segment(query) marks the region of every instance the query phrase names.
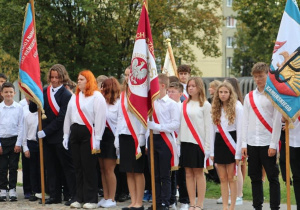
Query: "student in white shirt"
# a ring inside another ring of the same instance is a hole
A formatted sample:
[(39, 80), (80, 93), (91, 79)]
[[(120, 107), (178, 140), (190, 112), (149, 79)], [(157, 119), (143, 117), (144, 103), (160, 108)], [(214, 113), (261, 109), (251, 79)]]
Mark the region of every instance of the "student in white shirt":
[[(206, 188), (206, 182), (204, 174), (204, 163), (207, 158), (209, 158), (210, 150), (210, 138), (211, 118), (210, 114), (211, 106), (206, 98), (204, 85), (202, 79), (199, 77), (193, 77), (188, 80), (187, 87), (189, 98), (184, 102), (181, 114), (181, 122), (180, 133), (178, 137), (181, 143), (181, 147), (180, 166), (185, 168), (187, 189), (188, 191), (190, 203), (190, 209), (200, 210), (203, 209), (203, 205)], [(196, 190), (198, 194), (198, 198), (196, 202)]]
[[(9, 190), (9, 201), (17, 201), (16, 187), (17, 181), (17, 173), (18, 165), (23, 137), (23, 110), (20, 104), (14, 101), (15, 89), (14, 84), (7, 82), (2, 84), (1, 93), (4, 99), (0, 104), (0, 201), (6, 201), (7, 197), (7, 190)], [(9, 180), (7, 175), (9, 172)]]
[[(178, 178), (178, 174), (184, 172), (184, 168), (179, 168), (178, 171), (173, 171), (172, 170), (171, 181), (171, 192), (170, 205), (170, 209), (176, 209), (176, 199), (177, 185), (179, 185), (179, 201), (183, 207), (185, 203), (186, 204), (190, 203), (188, 202), (187, 202), (183, 199), (184, 195), (183, 191), (187, 193), (185, 194), (187, 198), (188, 200), (188, 196), (186, 188), (185, 177), (185, 173), (184, 176)], [(183, 85), (179, 82), (170, 82), (170, 78), (169, 76), (169, 81), (170, 83), (167, 92), (169, 97), (175, 101), (177, 103), (179, 110), (181, 110), (182, 104), (180, 100), (181, 95), (182, 97), (183, 91)], [(178, 154), (180, 157), (180, 144), (178, 144), (177, 147)], [(176, 140), (179, 132), (179, 128), (178, 130), (174, 132), (175, 136)], [(183, 183), (185, 184), (183, 186), (182, 182)]]
[[(155, 183), (156, 199), (157, 207), (162, 210), (169, 209), (170, 200), (171, 194), (171, 181), (170, 174), (171, 168), (178, 169), (178, 165), (176, 165), (177, 152), (176, 143), (174, 138), (171, 134), (175, 131), (179, 129), (180, 123), (180, 115), (179, 111), (178, 106), (175, 101), (169, 98), (167, 94), (167, 90), (169, 81), (168, 77), (164, 74), (159, 74), (158, 76), (160, 91), (159, 99), (154, 101), (153, 121), (148, 121), (148, 129), (153, 129), (154, 160), (155, 176)], [(151, 152), (150, 141), (148, 141), (149, 154)], [(171, 163), (171, 159), (175, 161)], [(149, 155), (149, 159), (152, 157)]]
[[(23, 106), (24, 120), (24, 126), (23, 147), (23, 151), (26, 158), (28, 158), (29, 175), (29, 179), (31, 188), (30, 188), (32, 192), (29, 198), (29, 201), (35, 201), (38, 199), (35, 195), (35, 193), (41, 193), (40, 169), (39, 144), (36, 136), (38, 124), (38, 112), (32, 113), (29, 110), (29, 105), (27, 104)], [(28, 101), (28, 99), (25, 99), (26, 104)], [(23, 163), (23, 158), (22, 161)]]
[(214, 162), (217, 168), (221, 184), (221, 191), (223, 202), (223, 210), (228, 209), (228, 203), (229, 193), (228, 184), (231, 192), (231, 201), (230, 210), (235, 210), (235, 203), (237, 195), (237, 183), (234, 178), (236, 175), (236, 166), (241, 158), (241, 134), (242, 112), (243, 108), (241, 103), (237, 101), (237, 96), (231, 84), (227, 82), (225, 82), (218, 86), (214, 95), (212, 106), (212, 119), (213, 125), (212, 129), (210, 153), (211, 158)]
[(106, 116), (106, 103), (104, 98), (98, 89), (95, 77), (92, 72), (88, 70), (84, 70), (79, 73), (78, 79), (78, 83), (75, 94), (71, 98), (69, 102), (64, 122), (64, 136), (63, 145), (68, 151), (69, 145), (74, 163), (76, 176), (76, 195), (74, 201), (71, 205), (71, 208), (80, 208), (82, 207), (81, 203), (84, 203), (83, 208), (90, 209), (97, 208), (98, 199), (97, 176), (97, 171), (96, 167), (98, 158), (95, 154), (100, 153), (100, 143), (105, 128)]
[(243, 156), (248, 157), (248, 175), (250, 176), (252, 188), (253, 206), (256, 210), (261, 210), (264, 201), (262, 177), (262, 166), (265, 168), (270, 187), (270, 209), (274, 210), (280, 208), (280, 194), (279, 171), (278, 165), (276, 163), (276, 150), (280, 136), (281, 128), (281, 124), (280, 120), (281, 116), (264, 93), (264, 88), (266, 83), (269, 67), (266, 63), (258, 62), (253, 67), (251, 73), (256, 84), (257, 88), (249, 93), (245, 96), (243, 114), (242, 143), (242, 152)]
[(101, 85), (101, 92), (106, 101), (107, 106), (106, 113), (106, 125), (100, 146), (101, 152), (99, 155), (99, 160), (104, 197), (100, 202), (99, 200), (98, 206), (106, 208), (112, 207), (116, 206), (115, 196), (116, 192), (116, 187), (117, 183), (116, 178), (114, 171), (116, 164), (116, 158), (117, 160), (115, 145), (114, 147), (115, 132), (117, 124), (118, 113), (118, 109), (120, 101), (120, 87), (119, 83), (115, 78), (111, 77), (103, 81)]
[[(120, 156), (119, 172), (126, 173), (127, 177), (127, 182), (131, 200), (130, 206), (122, 208), (122, 210), (128, 210), (131, 208), (138, 210), (144, 210), (143, 202), (143, 198), (145, 186), (144, 170), (145, 158), (145, 134), (146, 130), (137, 118), (133, 114), (129, 109), (127, 102), (128, 86), (128, 77), (130, 72), (130, 68), (126, 68), (125, 73), (125, 80), (123, 84), (123, 91), (121, 94), (120, 101), (118, 109), (118, 115), (117, 126), (114, 145), (115, 145), (117, 156)], [(131, 131), (128, 126), (129, 124), (133, 127)], [(137, 139), (132, 138), (134, 133)]]
[(181, 101), (183, 101), (187, 99), (188, 98), (187, 85), (188, 80), (190, 77), (191, 69), (189, 65), (184, 64), (179, 66), (178, 66), (177, 70), (180, 83), (183, 85), (183, 93), (181, 97)]

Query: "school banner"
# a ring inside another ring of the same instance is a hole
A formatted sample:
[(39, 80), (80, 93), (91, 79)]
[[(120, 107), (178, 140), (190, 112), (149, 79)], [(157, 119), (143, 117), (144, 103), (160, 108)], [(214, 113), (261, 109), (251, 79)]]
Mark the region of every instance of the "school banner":
[(286, 6), (283, 15), (274, 48), (269, 72), (265, 88), (265, 92), (272, 101), (276, 108), (288, 119), (295, 121), (299, 114), (300, 106), (300, 42), (300, 13), (296, 1), (292, 0), (287, 0)]
[(34, 21), (31, 4), (29, 2), (26, 7), (25, 18), (23, 28), (21, 44), (19, 59), (19, 86), (21, 91), (31, 100), (35, 103), (43, 110), (43, 106), (44, 102), (43, 97), (43, 92), (40, 74), (39, 56), (38, 55), (36, 36)]
[(178, 77), (177, 72), (177, 68), (174, 57), (171, 45), (170, 43), (171, 41), (172, 40), (168, 39), (166, 41), (168, 45), (168, 48), (166, 54), (163, 68), (162, 73), (166, 74), (168, 76), (174, 76)]
[(153, 107), (152, 108), (153, 102), (159, 95), (159, 85), (154, 53), (154, 49), (148, 13), (146, 6), (146, 2), (144, 0), (139, 22), (132, 56), (130, 73), (128, 81), (129, 88), (129, 92), (127, 96), (129, 107), (130, 109), (141, 122), (145, 128), (147, 126), (147, 117), (152, 115)]

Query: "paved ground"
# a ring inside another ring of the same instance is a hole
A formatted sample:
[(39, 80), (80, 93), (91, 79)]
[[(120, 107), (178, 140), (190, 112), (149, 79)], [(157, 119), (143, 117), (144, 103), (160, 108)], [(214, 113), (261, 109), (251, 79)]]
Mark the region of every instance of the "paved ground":
[[(38, 201), (34, 202), (30, 202), (30, 201), (24, 199), (22, 187), (17, 187), (18, 198), (18, 202), (6, 202), (0, 203), (0, 209), (11, 210), (19, 209), (22, 210), (37, 210), (41, 209), (46, 210), (66, 209), (70, 209), (70, 207), (65, 206), (62, 204), (58, 204), (46, 205), (44, 206), (40, 204), (38, 204)], [(215, 199), (205, 199), (204, 206), (205, 210), (221, 210), (223, 205), (217, 204)], [(236, 207), (236, 210), (253, 210), (251, 201), (244, 201), (243, 205), (239, 206)], [(109, 208), (112, 210), (120, 209), (129, 205), (130, 201), (129, 201), (121, 203), (117, 203), (117, 207), (115, 208)], [(18, 182), (22, 183), (22, 178), (21, 173), (19, 173)], [(268, 203), (266, 203), (263, 209), (265, 210), (270, 209)], [(152, 203), (145, 202), (144, 205), (145, 207), (149, 207)], [(287, 209), (286, 205), (281, 205), (281, 210), (285, 210)], [(296, 210), (296, 206), (292, 206), (292, 210)], [(100, 208), (102, 209), (104, 210), (104, 208)]]

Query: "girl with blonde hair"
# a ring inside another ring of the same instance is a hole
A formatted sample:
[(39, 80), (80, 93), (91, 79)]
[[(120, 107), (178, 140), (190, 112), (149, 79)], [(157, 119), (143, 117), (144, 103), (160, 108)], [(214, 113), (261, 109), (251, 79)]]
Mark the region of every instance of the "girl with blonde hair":
[[(187, 85), (188, 99), (183, 102), (181, 114), (181, 119), (180, 132), (177, 139), (181, 142), (181, 148), (180, 165), (185, 168), (186, 176), (186, 182), (190, 203), (189, 210), (202, 210), (206, 188), (206, 182), (204, 174), (204, 162), (209, 156), (210, 131), (211, 123), (211, 117), (210, 115), (211, 107), (210, 103), (206, 100), (204, 84), (200, 77), (192, 77), (188, 80)], [(197, 188), (198, 198), (196, 203), (196, 190)]]
[(242, 120), (242, 116), (243, 108), (241, 103), (237, 102), (237, 97), (232, 85), (228, 82), (223, 82), (217, 89), (214, 95), (211, 112), (213, 125), (211, 132), (211, 148), (210, 153), (211, 159), (215, 162), (221, 183), (221, 192), (223, 200), (223, 210), (228, 209), (228, 203), (229, 193), (228, 184), (231, 192), (231, 201), (230, 210), (235, 210), (235, 203), (237, 195), (237, 190), (236, 173), (237, 167), (236, 167), (241, 159), (241, 142)]

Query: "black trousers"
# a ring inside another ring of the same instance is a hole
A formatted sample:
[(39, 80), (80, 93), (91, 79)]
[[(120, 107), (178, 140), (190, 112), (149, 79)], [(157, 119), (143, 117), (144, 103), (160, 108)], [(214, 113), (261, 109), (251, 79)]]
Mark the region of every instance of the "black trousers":
[(70, 146), (75, 167), (76, 175), (76, 195), (75, 199), (80, 203), (98, 203), (98, 188), (97, 169), (96, 169), (98, 162), (98, 156), (91, 154), (90, 135), (89, 131), (85, 125), (73, 124), (71, 127), (71, 134), (69, 140)]
[[(21, 153), (15, 153), (14, 150), (15, 145), (17, 138), (18, 137), (12, 137), (10, 138), (1, 138), (1, 144), (3, 152), (3, 153), (0, 157), (0, 189), (12, 189), (16, 188), (17, 180), (17, 175), (18, 165), (20, 154)], [(7, 176), (9, 170), (9, 181)]]
[(177, 171), (172, 171), (171, 174), (171, 190), (170, 203), (169, 201), (170, 205), (171, 205), (175, 203), (176, 205), (177, 203), (176, 195), (177, 187), (177, 179), (176, 181), (177, 175)]
[(44, 141), (44, 146), (45, 162), (47, 174), (47, 178), (50, 196), (52, 198), (59, 200), (61, 200), (62, 191), (61, 176), (61, 170), (65, 176), (71, 196), (75, 196), (76, 192), (76, 185), (75, 170), (70, 149), (66, 151), (62, 144), (63, 143), (54, 144), (50, 144), (46, 141)]
[(275, 210), (279, 209), (280, 205), (280, 193), (279, 172), (279, 168), (276, 162), (276, 155), (272, 157), (268, 157), (268, 152), (269, 146), (253, 146), (247, 145), (248, 159), (248, 175), (250, 176), (252, 187), (253, 207), (257, 210), (262, 210), (262, 205), (264, 201), (263, 189), (262, 176), (262, 165), (266, 172), (269, 182), (270, 187), (269, 191), (270, 195), (270, 209)]
[[(169, 206), (170, 203), (169, 203), (171, 195), (171, 174), (170, 176), (171, 168), (171, 163), (170, 165), (171, 157), (171, 153), (167, 145), (164, 141), (160, 134), (154, 134), (153, 136), (154, 148), (154, 157), (155, 179), (155, 183), (156, 201), (158, 205), (164, 204), (165, 206)], [(150, 160), (150, 155), (148, 152), (149, 156), (149, 162)], [(149, 147), (151, 151), (150, 145), (147, 146)], [(148, 141), (148, 144), (150, 144), (150, 141)]]
[(23, 191), (24, 195), (28, 193), (29, 194), (31, 194), (32, 193), (30, 179), (30, 162), (29, 158), (26, 158), (24, 153), (22, 151), (22, 172), (23, 178), (22, 176), (23, 182)]
[[(119, 164), (117, 164), (114, 171), (116, 176), (117, 181), (116, 194), (120, 196), (121, 194), (125, 194), (128, 195), (129, 193), (127, 182), (127, 174), (124, 172), (120, 172), (119, 169)], [(101, 183), (101, 180), (100, 181)]]
[(29, 163), (30, 169), (30, 179), (31, 189), (33, 193), (39, 193), (41, 192), (41, 188), (40, 169), (40, 162), (39, 147), (39, 143), (36, 141), (27, 141), (27, 145), (29, 149), (30, 153)]
[(181, 203), (185, 204), (189, 204), (190, 202), (189, 203), (189, 198), (186, 185), (186, 180), (185, 169), (182, 167), (181, 166), (177, 172), (177, 183), (179, 187), (179, 200), (177, 200)]
[(293, 176), (293, 181), (295, 197), (296, 198), (297, 210), (300, 210), (300, 160), (300, 147), (290, 147), (290, 163)]

